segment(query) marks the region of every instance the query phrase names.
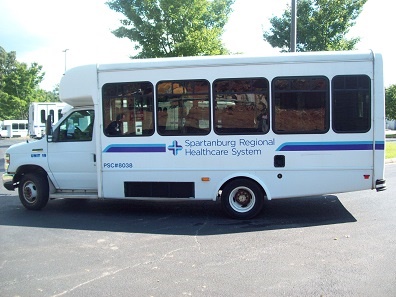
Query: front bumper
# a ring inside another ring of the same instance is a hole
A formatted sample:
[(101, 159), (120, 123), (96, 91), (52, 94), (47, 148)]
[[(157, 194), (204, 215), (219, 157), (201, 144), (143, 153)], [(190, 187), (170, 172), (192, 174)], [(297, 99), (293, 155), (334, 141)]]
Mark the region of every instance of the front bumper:
[(2, 178), (4, 188), (10, 191), (14, 191), (15, 187), (13, 180), (14, 176), (14, 174), (3, 173)]

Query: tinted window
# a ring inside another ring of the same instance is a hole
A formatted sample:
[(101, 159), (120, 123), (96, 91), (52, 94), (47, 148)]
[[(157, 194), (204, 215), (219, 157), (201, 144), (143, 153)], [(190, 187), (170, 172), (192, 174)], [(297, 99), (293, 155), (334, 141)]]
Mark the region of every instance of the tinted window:
[(58, 113), (57, 111), (58, 116), (58, 120), (60, 120), (62, 116), (62, 109), (58, 109)]
[(343, 75), (334, 77), (332, 81), (332, 95), (333, 111), (332, 116), (333, 122), (333, 131), (340, 133), (346, 133), (367, 132), (371, 126), (371, 86), (370, 77), (363, 75)]
[(46, 123), (46, 114), (45, 110), (41, 110), (40, 113), (41, 119), (41, 123)]
[(52, 140), (54, 142), (67, 142), (86, 141), (90, 141), (92, 140), (94, 120), (94, 110), (84, 110), (82, 111), (76, 111), (69, 115), (68, 118), (64, 119), (61, 123), (53, 133)]
[(329, 90), (329, 84), (327, 78), (323, 77), (280, 77), (273, 80), (272, 84), (273, 90), (273, 126), (274, 132), (279, 134), (286, 133), (324, 133), (328, 131), (329, 127), (329, 102), (328, 98)]
[(55, 119), (54, 118), (54, 110), (50, 109), (52, 110), (49, 110), (49, 114), (51, 115), (51, 119), (52, 123), (53, 123)]
[(128, 136), (139, 136), (152, 135), (154, 131), (153, 128), (153, 86), (150, 82), (128, 82), (126, 83), (115, 83), (105, 84), (102, 89), (103, 105), (103, 120), (104, 134), (111, 137)]
[(163, 135), (205, 135), (209, 133), (210, 129), (210, 125), (209, 82), (205, 80), (180, 80), (176, 81), (162, 81), (157, 84), (156, 100), (157, 104), (157, 116), (158, 132)]
[(216, 80), (213, 84), (213, 88), (214, 106), (215, 110), (214, 115), (214, 129), (217, 134), (263, 134), (269, 132), (269, 117), (268, 88), (269, 84), (267, 79), (261, 78), (239, 78), (237, 79), (222, 79)]

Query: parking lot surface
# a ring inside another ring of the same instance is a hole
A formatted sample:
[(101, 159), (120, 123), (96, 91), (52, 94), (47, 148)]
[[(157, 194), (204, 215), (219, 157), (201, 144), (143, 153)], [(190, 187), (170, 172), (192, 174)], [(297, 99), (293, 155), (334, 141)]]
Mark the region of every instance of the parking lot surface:
[[(224, 215), (219, 205), (211, 202), (195, 202), (171, 203), (95, 200), (52, 200), (42, 211), (29, 211), (24, 209), (17, 197), (17, 191), (11, 192), (0, 186), (0, 296), (396, 296), (396, 203), (394, 192), (396, 185), (396, 164), (387, 164), (386, 172), (388, 190), (383, 192), (366, 191), (309, 198), (268, 201), (264, 210), (256, 219), (245, 221), (231, 220)], [(0, 140), (1, 159), (10, 140)]]

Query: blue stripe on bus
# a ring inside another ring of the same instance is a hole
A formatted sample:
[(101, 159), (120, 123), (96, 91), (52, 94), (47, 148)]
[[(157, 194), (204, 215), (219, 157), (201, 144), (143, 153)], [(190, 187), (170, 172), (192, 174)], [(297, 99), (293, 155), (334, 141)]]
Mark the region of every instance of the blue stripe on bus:
[[(281, 145), (275, 151), (327, 151), (350, 150), (373, 150), (374, 146), (372, 141), (359, 141), (355, 142), (288, 142)], [(384, 150), (384, 141), (375, 141), (375, 150)]]
[(166, 145), (164, 144), (114, 144), (107, 146), (103, 151), (103, 152), (110, 153), (140, 153), (144, 152), (145, 153), (149, 153), (166, 152)]
[(378, 150), (384, 150), (385, 148), (385, 142), (383, 141), (376, 141), (375, 144), (375, 149)]

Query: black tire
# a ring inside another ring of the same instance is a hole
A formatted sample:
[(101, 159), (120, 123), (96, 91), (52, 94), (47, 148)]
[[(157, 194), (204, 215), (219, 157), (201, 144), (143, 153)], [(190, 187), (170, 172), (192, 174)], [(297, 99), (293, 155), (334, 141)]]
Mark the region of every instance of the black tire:
[(228, 183), (223, 190), (221, 196), (221, 200), (222, 206), (226, 213), (231, 217), (237, 219), (250, 219), (256, 216), (263, 209), (264, 201), (264, 197), (263, 192), (260, 186), (255, 182), (251, 180), (247, 179), (237, 179)]
[(47, 176), (42, 174), (35, 174), (29, 173), (24, 175), (23, 175), (20, 181), (18, 191), (19, 189), (19, 196), (20, 200), (24, 207), (30, 210), (39, 210), (46, 206), (48, 202), (49, 198), (49, 186)]

